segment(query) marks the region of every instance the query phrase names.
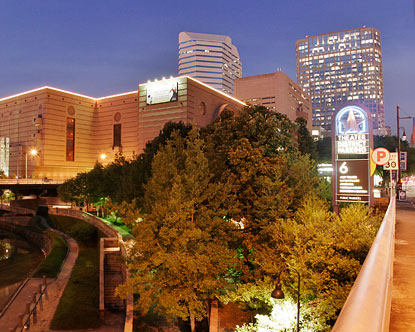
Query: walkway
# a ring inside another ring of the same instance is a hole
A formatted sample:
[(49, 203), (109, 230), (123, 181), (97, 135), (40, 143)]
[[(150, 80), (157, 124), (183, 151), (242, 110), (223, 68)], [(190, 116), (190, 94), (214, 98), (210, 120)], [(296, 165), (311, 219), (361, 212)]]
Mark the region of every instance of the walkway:
[[(47, 282), (47, 299), (43, 299), (43, 310), (40, 311), (38, 315), (38, 322), (31, 329), (31, 331), (48, 331), (50, 322), (53, 317), (61, 296), (71, 274), (72, 269), (78, 256), (78, 246), (75, 240), (64, 235), (68, 243), (69, 249), (68, 255), (57, 278), (55, 279), (50, 278)], [(7, 331), (11, 328), (15, 327), (17, 323), (18, 315), (24, 313), (26, 302), (30, 301), (30, 299), (34, 291), (38, 290), (38, 286), (41, 282), (41, 279), (29, 279), (27, 282), (17, 295), (3, 316), (0, 320), (0, 325), (3, 331)]]
[(392, 302), (390, 328), (390, 332), (401, 332), (415, 331), (415, 208), (411, 202), (398, 202), (397, 207), (395, 235), (395, 251), (394, 272), (392, 292)]

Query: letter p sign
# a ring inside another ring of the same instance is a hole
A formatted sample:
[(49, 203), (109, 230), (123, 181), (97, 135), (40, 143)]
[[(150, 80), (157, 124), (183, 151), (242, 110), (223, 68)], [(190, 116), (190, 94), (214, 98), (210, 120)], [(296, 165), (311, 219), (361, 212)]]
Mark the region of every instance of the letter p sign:
[(378, 165), (384, 165), (389, 162), (390, 156), (390, 151), (385, 148), (380, 147), (375, 149), (372, 154), (372, 161)]

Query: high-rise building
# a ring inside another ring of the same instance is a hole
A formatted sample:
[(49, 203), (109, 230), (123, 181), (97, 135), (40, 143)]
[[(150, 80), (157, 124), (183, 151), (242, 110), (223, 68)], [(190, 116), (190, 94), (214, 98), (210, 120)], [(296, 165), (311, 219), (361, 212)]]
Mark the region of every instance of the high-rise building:
[(179, 33), (179, 69), (178, 67), (179, 76), (190, 76), (217, 89), (233, 95), (234, 85), (234, 79), (238, 78), (242, 76), (242, 67), (237, 48), (232, 44), (232, 40), (229, 36), (221, 35), (186, 32)]
[(307, 121), (307, 127), (311, 132), (311, 102), (309, 96), (303, 93), (301, 88), (283, 72), (272, 73), (245, 77), (236, 79), (235, 82), (235, 97), (247, 103), (255, 105), (261, 105), (266, 107), (273, 112), (285, 114), (290, 120), (294, 121), (299, 117), (304, 117)]
[(298, 40), (296, 44), (297, 64), (297, 82), (311, 98), (313, 115), (313, 126), (319, 126), (329, 131), (331, 130), (331, 117), (336, 108), (348, 102), (361, 103), (369, 108), (373, 122), (374, 133), (382, 135), (386, 134), (384, 115), (384, 101), (381, 44), (379, 31), (373, 28), (362, 27), (354, 29), (313, 36), (308, 36), (304, 39)]

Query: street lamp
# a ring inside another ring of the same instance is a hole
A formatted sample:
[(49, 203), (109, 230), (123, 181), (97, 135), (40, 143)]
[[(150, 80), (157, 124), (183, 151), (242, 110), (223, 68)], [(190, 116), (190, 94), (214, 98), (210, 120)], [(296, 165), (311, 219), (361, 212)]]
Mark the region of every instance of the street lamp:
[[(301, 282), (300, 274), (297, 269), (294, 268), (290, 266), (287, 266), (287, 269), (290, 269), (296, 272), (298, 277), (297, 292), (297, 316), (296, 331), (299, 332), (300, 330), (299, 326), (300, 310), (300, 280)], [(276, 299), (282, 299), (284, 298), (284, 294), (282, 290), (281, 289), (281, 284), (279, 280), (279, 278), (277, 282), (275, 288), (271, 294), (271, 298), (272, 297)]]
[(399, 114), (400, 108), (398, 104), (397, 106), (397, 126), (398, 146), (397, 150), (398, 156), (398, 164), (397, 179), (397, 183), (400, 184), (401, 184), (401, 176), (400, 157), (400, 129), (403, 129), (403, 134), (402, 139), (405, 140), (406, 140), (406, 136), (405, 129), (404, 127), (400, 127), (400, 119), (408, 119), (415, 118), (412, 116), (400, 117)]
[[(26, 151), (25, 156), (25, 177), (27, 180), (28, 176), (28, 154)], [(32, 157), (35, 157), (38, 153), (38, 151), (34, 148), (30, 150), (29, 153)]]

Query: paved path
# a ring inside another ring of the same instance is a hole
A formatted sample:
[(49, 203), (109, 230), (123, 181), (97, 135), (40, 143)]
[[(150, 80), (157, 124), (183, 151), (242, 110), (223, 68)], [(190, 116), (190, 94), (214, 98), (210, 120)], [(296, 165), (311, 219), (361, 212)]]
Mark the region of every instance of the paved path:
[(44, 306), (43, 310), (39, 314), (37, 323), (32, 326), (31, 331), (35, 332), (42, 332), (49, 331), (49, 327), (51, 320), (52, 320), (61, 297), (71, 274), (74, 265), (78, 256), (79, 249), (77, 244), (75, 240), (66, 236), (65, 236), (68, 243), (69, 249), (69, 253), (66, 259), (61, 271), (56, 279), (49, 284), (47, 289), (48, 295), (48, 299), (44, 302)]
[[(71, 274), (72, 269), (78, 256), (78, 246), (75, 240), (64, 235), (68, 243), (69, 248), (69, 252), (60, 272), (56, 279), (48, 279), (47, 296), (43, 298), (43, 310), (38, 311), (38, 321), (31, 329), (31, 331), (48, 331), (50, 322), (53, 317), (61, 296)], [(1, 331), (7, 331), (11, 328), (15, 327), (17, 323), (18, 315), (24, 313), (26, 305), (26, 302), (30, 301), (34, 291), (38, 289), (41, 279), (29, 279), (25, 286), (19, 292), (3, 316), (0, 320)]]
[(392, 292), (392, 302), (390, 328), (390, 332), (404, 332), (415, 331), (415, 209), (411, 202), (397, 202), (395, 250), (394, 272)]

